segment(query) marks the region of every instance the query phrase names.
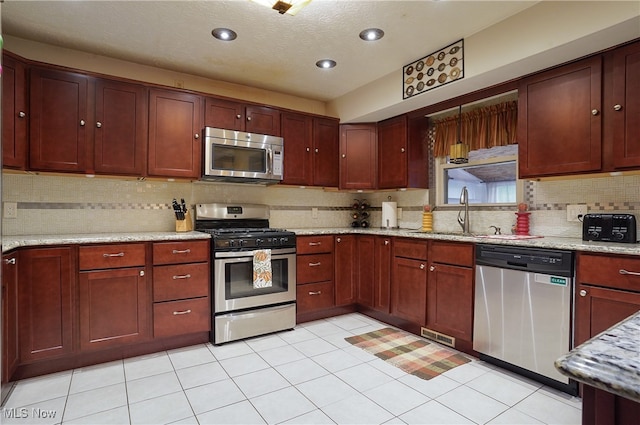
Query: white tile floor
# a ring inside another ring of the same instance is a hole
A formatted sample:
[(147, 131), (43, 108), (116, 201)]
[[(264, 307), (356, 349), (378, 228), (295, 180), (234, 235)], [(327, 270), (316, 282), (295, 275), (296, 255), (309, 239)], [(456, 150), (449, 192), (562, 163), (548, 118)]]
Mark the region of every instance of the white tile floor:
[(475, 359), (428, 381), (409, 375), (368, 353), (347, 343), (343, 338), (388, 326), (360, 314), (350, 314), (300, 325), (295, 330), (220, 346), (205, 344), (28, 379), (17, 383), (2, 412), (0, 422), (22, 424), (251, 424), (256, 423), (337, 424), (374, 423), (405, 424), (579, 424), (581, 420), (581, 401)]

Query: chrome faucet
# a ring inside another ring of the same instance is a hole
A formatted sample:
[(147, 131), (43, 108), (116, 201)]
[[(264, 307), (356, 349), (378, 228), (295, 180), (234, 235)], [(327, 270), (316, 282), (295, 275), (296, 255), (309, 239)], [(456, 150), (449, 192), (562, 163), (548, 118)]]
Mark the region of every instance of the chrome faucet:
[[(462, 228), (464, 234), (470, 234), (469, 215), (469, 208), (468, 191), (466, 185), (462, 189), (460, 197), (460, 203), (464, 207), (459, 211), (457, 219), (458, 222)], [(461, 215), (464, 211), (464, 215), (462, 218)]]

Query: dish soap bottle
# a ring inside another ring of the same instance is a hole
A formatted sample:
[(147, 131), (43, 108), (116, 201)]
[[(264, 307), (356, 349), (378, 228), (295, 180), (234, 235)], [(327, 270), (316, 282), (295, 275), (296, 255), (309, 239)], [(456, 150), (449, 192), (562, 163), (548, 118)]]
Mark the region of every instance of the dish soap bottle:
[(433, 214), (429, 205), (425, 205), (424, 207), (422, 221), (422, 231), (425, 232), (432, 232), (433, 230)]

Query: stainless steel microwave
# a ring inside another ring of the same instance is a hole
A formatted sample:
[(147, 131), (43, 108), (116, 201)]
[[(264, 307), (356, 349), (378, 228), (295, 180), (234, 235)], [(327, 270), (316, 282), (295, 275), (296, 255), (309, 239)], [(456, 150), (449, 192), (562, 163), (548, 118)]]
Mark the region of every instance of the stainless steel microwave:
[(274, 136), (257, 134), (225, 129), (205, 127), (204, 132), (204, 160), (202, 180), (253, 183), (262, 183), (271, 184), (280, 182), (283, 177), (283, 157), (284, 151), (283, 138)]

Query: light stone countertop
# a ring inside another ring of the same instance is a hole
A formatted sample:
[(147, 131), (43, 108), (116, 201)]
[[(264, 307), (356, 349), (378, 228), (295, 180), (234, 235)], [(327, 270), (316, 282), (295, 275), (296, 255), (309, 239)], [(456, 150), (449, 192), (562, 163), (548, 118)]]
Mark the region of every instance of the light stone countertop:
[(555, 366), (564, 375), (586, 384), (635, 401), (640, 403), (640, 311), (603, 332), (556, 360)]
[(192, 231), (190, 232), (147, 232), (113, 233), (79, 234), (49, 235), (29, 235), (7, 236), (2, 236), (2, 252), (4, 253), (20, 247), (31, 247), (53, 245), (68, 245), (81, 244), (104, 243), (135, 242), (158, 241), (177, 241), (186, 240), (209, 239), (210, 235), (206, 233)]
[(453, 233), (423, 232), (416, 230), (403, 229), (353, 228), (305, 228), (303, 229), (288, 229), (301, 236), (307, 235), (352, 234), (366, 234), (393, 237), (404, 237), (478, 243), (485, 243), (538, 248), (556, 249), (604, 253), (609, 254), (640, 255), (640, 244), (632, 244), (586, 241), (579, 238), (548, 237), (530, 238), (519, 238), (514, 235), (465, 235)]

